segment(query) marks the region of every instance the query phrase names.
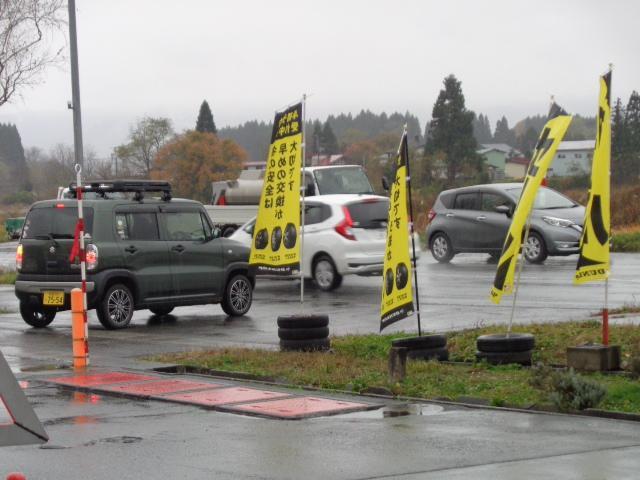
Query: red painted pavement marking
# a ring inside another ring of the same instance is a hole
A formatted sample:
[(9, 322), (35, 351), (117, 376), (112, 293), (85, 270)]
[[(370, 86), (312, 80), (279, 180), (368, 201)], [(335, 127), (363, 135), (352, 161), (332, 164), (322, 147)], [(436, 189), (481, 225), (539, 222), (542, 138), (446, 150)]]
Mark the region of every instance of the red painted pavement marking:
[(210, 389), (223, 386), (221, 384), (198, 382), (179, 380), (156, 380), (148, 382), (119, 385), (110, 385), (96, 389), (107, 392), (115, 392), (143, 396), (158, 396), (169, 393), (184, 392), (194, 390)]
[(80, 387), (87, 387), (137, 381), (154, 380), (159, 377), (155, 377), (130, 373), (110, 372), (102, 374), (80, 375), (65, 377), (59, 377), (45, 380), (51, 383)]
[(309, 416), (316, 416), (335, 413), (344, 413), (348, 411), (353, 411), (364, 410), (374, 407), (369, 404), (350, 402), (314, 397), (297, 397), (295, 398), (285, 399), (231, 406), (227, 410), (239, 411), (280, 418), (303, 418)]
[(249, 401), (265, 400), (290, 396), (290, 394), (277, 392), (268, 391), (239, 387), (231, 387), (213, 390), (167, 395), (162, 398), (174, 401), (205, 406), (214, 406)]

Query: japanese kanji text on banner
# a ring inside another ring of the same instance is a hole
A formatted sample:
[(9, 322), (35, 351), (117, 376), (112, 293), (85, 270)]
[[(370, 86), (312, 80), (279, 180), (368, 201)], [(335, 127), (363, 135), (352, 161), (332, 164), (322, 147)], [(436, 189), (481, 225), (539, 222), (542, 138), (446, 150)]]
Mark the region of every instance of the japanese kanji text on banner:
[(575, 285), (593, 281), (605, 280), (608, 276), (610, 269), (610, 161), (611, 139), (611, 109), (610, 100), (611, 72), (607, 72), (600, 80), (600, 88), (596, 142), (593, 158), (591, 178), (591, 189), (585, 215), (584, 227), (580, 245), (580, 254), (574, 281)]
[(395, 322), (407, 317), (414, 312), (411, 277), (411, 259), (409, 249), (409, 232), (407, 200), (407, 174), (408, 152), (407, 136), (406, 131), (402, 138), (399, 151), (395, 163), (395, 177), (391, 188), (388, 218), (385, 255), (384, 260), (382, 298), (381, 307), (381, 321), (380, 330)]
[(252, 274), (291, 275), (300, 269), (300, 190), (302, 159), (302, 132), (303, 122), (302, 111), (303, 105), (299, 103), (282, 112), (278, 112), (275, 117), (260, 203), (253, 234), (253, 239), (249, 263)]
[(551, 163), (558, 146), (565, 134), (573, 118), (554, 103), (551, 108), (548, 120), (535, 147), (518, 203), (515, 210), (498, 265), (493, 286), (491, 290), (491, 300), (496, 304), (500, 303), (503, 294), (511, 294), (513, 289), (515, 269), (527, 223), (537, 193)]

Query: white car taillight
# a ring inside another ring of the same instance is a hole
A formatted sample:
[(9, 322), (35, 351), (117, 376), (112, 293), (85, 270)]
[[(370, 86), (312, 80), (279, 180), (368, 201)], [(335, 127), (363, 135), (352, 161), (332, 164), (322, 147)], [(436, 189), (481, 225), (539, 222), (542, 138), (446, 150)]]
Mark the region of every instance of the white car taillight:
[(96, 245), (92, 244), (88, 244), (85, 249), (86, 265), (87, 271), (92, 271), (96, 269), (98, 265), (98, 249)]
[(21, 270), (23, 262), (23, 246), (24, 245), (20, 244), (17, 246), (15, 262), (16, 260), (16, 270)]
[(334, 227), (335, 231), (339, 234), (345, 238), (353, 241), (357, 240), (351, 230), (353, 223), (350, 213), (347, 207), (343, 206), (342, 208), (344, 216), (344, 219)]

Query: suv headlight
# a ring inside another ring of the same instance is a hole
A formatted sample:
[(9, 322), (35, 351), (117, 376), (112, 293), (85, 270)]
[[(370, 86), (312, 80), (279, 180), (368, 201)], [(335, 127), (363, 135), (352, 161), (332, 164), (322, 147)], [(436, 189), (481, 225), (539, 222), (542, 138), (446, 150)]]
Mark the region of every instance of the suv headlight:
[(548, 216), (543, 216), (542, 219), (544, 221), (548, 224), (554, 226), (567, 228), (565, 227), (570, 227), (575, 224), (574, 223), (573, 221), (566, 219)]

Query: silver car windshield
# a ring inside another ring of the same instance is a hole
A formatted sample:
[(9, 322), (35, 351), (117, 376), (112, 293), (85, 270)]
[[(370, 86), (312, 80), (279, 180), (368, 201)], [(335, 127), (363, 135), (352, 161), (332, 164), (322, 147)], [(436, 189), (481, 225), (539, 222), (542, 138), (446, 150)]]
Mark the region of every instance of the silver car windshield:
[[(549, 209), (572, 208), (577, 206), (577, 204), (563, 195), (555, 191), (545, 187), (541, 187), (536, 196), (533, 208), (536, 209)], [(522, 187), (514, 187), (516, 188), (507, 189), (507, 191), (517, 202), (522, 192)]]

